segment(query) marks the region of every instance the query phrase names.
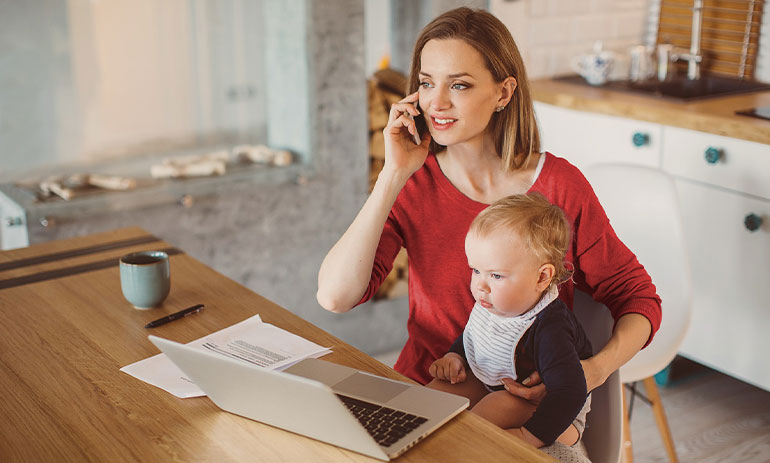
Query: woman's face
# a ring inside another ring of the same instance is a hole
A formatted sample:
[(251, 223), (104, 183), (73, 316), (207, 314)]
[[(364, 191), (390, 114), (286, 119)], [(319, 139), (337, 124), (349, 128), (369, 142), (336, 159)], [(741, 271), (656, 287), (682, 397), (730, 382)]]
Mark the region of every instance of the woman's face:
[(490, 120), (503, 95), (504, 84), (496, 82), (479, 52), (466, 42), (458, 39), (430, 40), (422, 50), (419, 77), (419, 104), (432, 137), (438, 144), (446, 146), (482, 140)]

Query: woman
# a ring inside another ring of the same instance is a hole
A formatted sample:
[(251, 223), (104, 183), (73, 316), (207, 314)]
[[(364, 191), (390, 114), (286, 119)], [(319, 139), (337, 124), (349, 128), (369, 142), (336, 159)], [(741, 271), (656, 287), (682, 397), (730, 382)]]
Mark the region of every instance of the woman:
[[(371, 298), (391, 268), (400, 247), (406, 247), (409, 258), (409, 338), (394, 369), (422, 383), (430, 382), (429, 365), (443, 355), (464, 328), (474, 301), (469, 288), (471, 275), (464, 253), (464, 237), (473, 218), (492, 202), (509, 195), (537, 191), (565, 211), (572, 229), (572, 241), (565, 260), (574, 266), (574, 279), (561, 287), (560, 296), (571, 309), (574, 289), (581, 289), (609, 307), (616, 324), (609, 343), (591, 358), (582, 361), (588, 390), (594, 389), (650, 341), (661, 320), (660, 300), (647, 272), (614, 233), (588, 182), (572, 164), (549, 153), (540, 153), (539, 138), (527, 77), (519, 51), (506, 27), (488, 12), (460, 8), (441, 15), (424, 28), (415, 45), (409, 80), (409, 95), (391, 108), (385, 134), (385, 162), (372, 193), (351, 225), (324, 259), (319, 274), (318, 302), (329, 311), (341, 313)], [(536, 371), (521, 384), (507, 380), (506, 389), (513, 394), (536, 403), (546, 394)], [(419, 146), (413, 141), (415, 133), (422, 134)]]

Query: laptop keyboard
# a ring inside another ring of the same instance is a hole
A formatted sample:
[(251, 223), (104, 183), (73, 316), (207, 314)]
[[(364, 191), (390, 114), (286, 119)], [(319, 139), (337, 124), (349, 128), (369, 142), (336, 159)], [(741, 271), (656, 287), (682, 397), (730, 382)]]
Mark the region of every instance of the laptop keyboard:
[(388, 447), (428, 420), (426, 418), (385, 407), (358, 399), (338, 394), (337, 395), (380, 446)]

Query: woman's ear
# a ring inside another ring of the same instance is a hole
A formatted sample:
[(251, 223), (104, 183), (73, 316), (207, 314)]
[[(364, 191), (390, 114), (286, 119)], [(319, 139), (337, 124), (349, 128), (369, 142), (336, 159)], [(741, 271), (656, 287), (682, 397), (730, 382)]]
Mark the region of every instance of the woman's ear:
[(501, 94), (499, 100), (498, 98), (497, 107), (504, 107), (508, 105), (518, 84), (515, 78), (509, 75), (501, 84)]
[(548, 288), (552, 281), (555, 275), (555, 266), (549, 263), (548, 264), (544, 264), (539, 268), (539, 272), (537, 284), (537, 291), (540, 292), (544, 291)]

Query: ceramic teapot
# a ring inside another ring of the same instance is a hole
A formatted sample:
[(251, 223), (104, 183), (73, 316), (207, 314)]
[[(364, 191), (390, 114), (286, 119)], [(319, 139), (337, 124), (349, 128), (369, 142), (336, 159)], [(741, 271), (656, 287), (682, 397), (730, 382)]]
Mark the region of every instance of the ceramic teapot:
[(601, 85), (605, 83), (616, 59), (615, 54), (611, 52), (602, 50), (602, 42), (598, 41), (594, 44), (593, 53), (577, 56), (573, 58), (572, 65), (573, 70), (586, 79), (587, 82), (592, 85)]

